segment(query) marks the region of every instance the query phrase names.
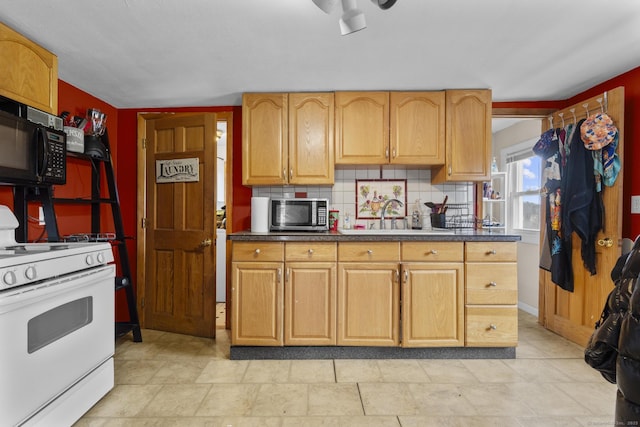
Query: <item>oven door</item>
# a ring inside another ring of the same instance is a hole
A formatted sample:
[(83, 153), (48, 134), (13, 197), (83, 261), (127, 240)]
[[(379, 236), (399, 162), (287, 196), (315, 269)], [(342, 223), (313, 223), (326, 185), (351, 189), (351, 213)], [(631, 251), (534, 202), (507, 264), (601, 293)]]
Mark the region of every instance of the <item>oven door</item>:
[[(16, 425), (24, 422), (46, 406), (109, 359), (114, 354), (114, 286), (115, 266), (107, 265), (36, 284), (7, 291), (0, 293), (0, 335), (2, 339), (2, 353), (0, 357), (0, 419), (3, 425)], [(94, 401), (84, 411), (89, 409)]]

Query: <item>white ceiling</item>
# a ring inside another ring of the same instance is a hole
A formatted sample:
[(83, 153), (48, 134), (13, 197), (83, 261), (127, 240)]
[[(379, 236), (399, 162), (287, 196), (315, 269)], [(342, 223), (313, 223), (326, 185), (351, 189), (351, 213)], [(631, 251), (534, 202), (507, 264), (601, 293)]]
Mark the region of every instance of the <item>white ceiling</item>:
[(241, 105), (241, 92), (254, 91), (403, 90), (435, 90), (447, 88), (492, 88), (494, 101), (553, 100), (566, 99), (601, 82), (640, 65), (640, 0), (399, 0), (390, 10), (382, 11), (369, 0), (358, 0), (358, 6), (366, 15), (367, 29), (341, 37), (338, 23), (340, 8), (327, 15), (308, 0), (0, 0), (0, 20), (59, 56), (59, 78), (119, 108)]

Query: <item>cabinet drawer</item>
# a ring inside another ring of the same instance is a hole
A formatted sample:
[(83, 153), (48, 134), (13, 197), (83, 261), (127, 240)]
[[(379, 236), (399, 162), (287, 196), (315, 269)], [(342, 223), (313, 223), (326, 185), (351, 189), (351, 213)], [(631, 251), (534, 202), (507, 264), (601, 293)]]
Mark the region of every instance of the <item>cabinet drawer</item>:
[(400, 258), (400, 247), (399, 242), (346, 242), (338, 244), (338, 262), (345, 262), (372, 261), (392, 261), (399, 262)]
[(232, 261), (284, 261), (284, 243), (280, 242), (256, 242), (234, 242), (232, 249)]
[(337, 258), (337, 243), (302, 242), (297, 242), (293, 243), (285, 243), (285, 261), (330, 261), (335, 262)]
[(517, 261), (517, 242), (467, 242), (465, 246), (466, 256), (466, 261), (485, 262)]
[(517, 306), (466, 306), (466, 345), (470, 347), (511, 347), (517, 345), (517, 329), (518, 323), (517, 310)]
[(517, 304), (517, 263), (466, 263), (466, 304)]
[(464, 242), (401, 242), (401, 255), (403, 261), (430, 262), (428, 261), (447, 262), (462, 262), (464, 258)]

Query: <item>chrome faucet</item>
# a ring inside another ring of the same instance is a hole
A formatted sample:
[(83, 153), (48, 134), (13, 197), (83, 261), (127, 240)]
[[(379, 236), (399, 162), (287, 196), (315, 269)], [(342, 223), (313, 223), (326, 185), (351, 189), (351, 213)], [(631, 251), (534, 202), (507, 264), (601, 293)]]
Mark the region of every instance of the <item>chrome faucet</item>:
[(385, 213), (387, 208), (389, 204), (393, 202), (397, 202), (400, 206), (400, 207), (404, 206), (403, 202), (399, 200), (394, 198), (395, 199), (390, 199), (385, 202), (381, 210), (380, 221), (380, 230), (385, 229)]

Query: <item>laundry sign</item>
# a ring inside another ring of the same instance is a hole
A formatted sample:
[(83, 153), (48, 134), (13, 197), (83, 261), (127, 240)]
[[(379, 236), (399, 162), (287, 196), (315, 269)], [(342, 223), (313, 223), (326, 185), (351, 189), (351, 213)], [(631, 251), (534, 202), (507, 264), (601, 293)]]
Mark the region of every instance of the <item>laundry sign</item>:
[(186, 158), (183, 159), (156, 160), (156, 183), (194, 182), (199, 182), (199, 158)]

